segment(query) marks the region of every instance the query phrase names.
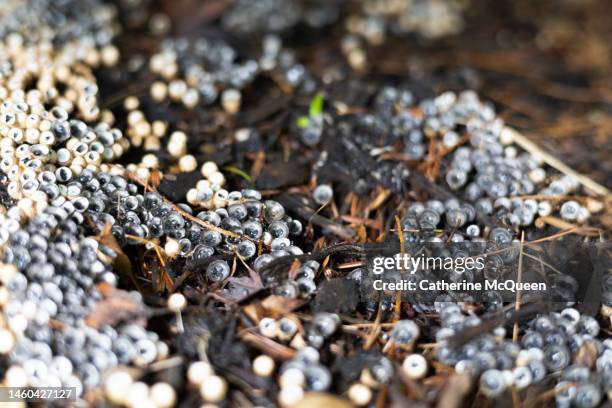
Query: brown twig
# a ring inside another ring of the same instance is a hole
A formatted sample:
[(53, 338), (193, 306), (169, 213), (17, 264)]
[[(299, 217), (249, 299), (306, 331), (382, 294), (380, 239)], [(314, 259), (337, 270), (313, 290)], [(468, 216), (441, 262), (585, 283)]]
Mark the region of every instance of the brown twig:
[[(524, 230), (521, 233), (521, 238), (519, 250), (518, 271), (517, 281), (517, 285), (520, 285), (522, 282), (523, 264), (524, 242)], [(519, 314), (521, 305), (521, 290), (517, 289), (516, 293), (515, 306), (514, 310), (517, 315)], [(518, 333), (519, 331), (518, 320), (515, 320), (513, 328), (513, 342), (517, 343), (518, 339)]]
[(533, 142), (512, 128), (507, 127), (503, 129), (512, 136), (512, 141), (531, 154), (545, 162), (549, 166), (554, 168), (560, 172), (573, 178), (588, 189), (601, 196), (607, 196), (610, 194), (607, 188), (597, 183), (590, 178), (577, 172), (555, 157), (544, 151)]

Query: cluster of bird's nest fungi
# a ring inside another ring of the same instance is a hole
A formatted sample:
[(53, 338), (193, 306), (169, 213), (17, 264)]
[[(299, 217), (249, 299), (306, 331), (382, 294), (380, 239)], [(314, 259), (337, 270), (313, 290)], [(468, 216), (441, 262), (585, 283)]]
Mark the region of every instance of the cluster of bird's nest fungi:
[[(329, 72), (311, 69), (279, 34), (301, 23), (313, 30), (342, 20), (346, 30), (337, 54), (344, 71), (361, 70), (367, 62), (361, 42), (384, 43), (386, 35), (410, 32), (430, 39), (460, 30), (465, 2), (365, 2), (346, 16), (342, 4), (290, 1), (236, 1), (206, 30), (172, 37), (170, 16), (144, 12), (151, 2), (107, 4), (99, 0), (5, 0), (0, 6), (0, 306), (0, 372), (3, 387), (73, 387), (81, 405), (143, 407), (200, 406), (455, 406), (493, 403), (498, 399), (595, 408), (612, 398), (612, 342), (609, 338), (612, 307), (612, 278), (605, 267), (589, 310), (577, 296), (581, 277), (566, 275), (544, 298), (508, 300), (506, 295), (491, 290), (480, 300), (441, 290), (424, 299), (403, 299), (399, 293), (374, 293), (366, 260), (379, 243), (415, 247), (422, 243), (459, 245), (451, 256), (465, 256), (464, 247), (484, 251), (518, 243), (522, 249), (510, 257), (491, 256), (484, 267), (486, 276), (504, 274), (503, 264), (523, 257), (523, 245), (576, 239), (605, 258), (607, 232), (598, 221), (610, 204), (605, 188), (570, 170), (503, 123), (494, 106), (469, 89), (423, 97), (404, 85), (348, 81), (335, 66)], [(153, 50), (120, 52), (118, 37), (139, 23), (157, 40)], [(339, 88), (350, 82), (354, 103), (337, 96)], [(436, 270), (423, 270), (415, 277), (442, 277)]]

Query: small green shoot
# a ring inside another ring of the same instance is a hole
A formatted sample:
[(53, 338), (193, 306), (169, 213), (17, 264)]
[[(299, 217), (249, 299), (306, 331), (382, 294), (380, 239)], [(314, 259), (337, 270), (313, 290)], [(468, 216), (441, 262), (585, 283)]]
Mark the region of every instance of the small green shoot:
[(319, 117), (323, 114), (324, 102), (324, 95), (320, 92), (314, 96), (309, 105), (309, 112), (308, 116), (302, 116), (297, 119), (296, 124), (298, 128), (302, 129), (307, 128), (309, 124), (311, 119)]
[(244, 179), (250, 183), (253, 183), (252, 178), (244, 171), (236, 167), (232, 166), (227, 166), (223, 167), (223, 170), (235, 174), (240, 177)]
[(311, 101), (309, 107), (309, 117), (312, 118), (322, 115), (323, 111), (324, 103), (324, 98), (323, 94), (319, 92), (315, 96)]
[(298, 118), (296, 123), (298, 127), (298, 128), (303, 129), (307, 128), (309, 124), (310, 120), (311, 119), (307, 116), (302, 116)]

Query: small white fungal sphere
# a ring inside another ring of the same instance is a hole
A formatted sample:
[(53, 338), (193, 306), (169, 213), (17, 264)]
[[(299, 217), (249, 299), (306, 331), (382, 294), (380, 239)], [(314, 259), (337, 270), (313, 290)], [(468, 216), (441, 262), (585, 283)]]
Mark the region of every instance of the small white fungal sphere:
[(205, 177), (207, 178), (212, 174), (218, 171), (218, 167), (215, 163), (211, 161), (206, 161), (201, 167), (201, 174)]
[(573, 308), (566, 308), (561, 311), (561, 317), (565, 318), (566, 319), (570, 322), (574, 324), (576, 324), (579, 320), (581, 316), (580, 312), (577, 309)]
[(106, 396), (111, 402), (118, 404), (122, 404), (125, 400), (127, 394), (133, 381), (132, 378), (128, 372), (123, 370), (117, 370), (109, 374), (104, 383), (104, 388)]
[(221, 208), (226, 206), (227, 204), (228, 198), (228, 194), (227, 190), (223, 189), (219, 190), (217, 190), (213, 198), (213, 205), (217, 208)]
[(170, 98), (176, 101), (180, 101), (183, 97), (187, 91), (187, 85), (184, 81), (180, 80), (174, 80), (170, 82), (168, 87), (168, 91)]
[(589, 197), (586, 201), (586, 206), (587, 210), (591, 213), (597, 213), (601, 211), (605, 208), (605, 206), (603, 202)]
[(147, 396), (138, 403), (137, 408), (158, 408), (155, 403), (154, 401), (153, 401)]
[(167, 60), (163, 54), (156, 54), (151, 57), (151, 58), (149, 62), (149, 68), (150, 68), (152, 72), (159, 73), (162, 71), (167, 62)]
[(253, 360), (253, 370), (255, 374), (261, 377), (269, 377), (273, 372), (275, 368), (275, 364), (274, 360), (270, 357), (262, 354)]
[(514, 139), (514, 135), (512, 130), (510, 128), (504, 127), (500, 133), (500, 142), (505, 145), (508, 145), (512, 143)]
[(135, 408), (139, 406), (142, 401), (148, 398), (149, 392), (149, 387), (146, 383), (138, 381), (131, 384), (129, 388), (125, 397), (124, 402), (127, 406)]
[(15, 333), (18, 335), (20, 335), (25, 331), (28, 326), (28, 319), (21, 313), (19, 313), (9, 319), (8, 324), (9, 328)]
[(211, 187), (210, 181), (206, 179), (202, 179), (198, 181), (196, 185), (196, 190), (203, 191)]
[(520, 350), (515, 360), (517, 366), (526, 366), (532, 359), (527, 350), (521, 349), (523, 350)]
[(188, 154), (183, 156), (179, 159), (179, 167), (181, 172), (189, 172), (194, 171), (197, 167), (197, 161), (193, 155)]
[(159, 81), (155, 81), (151, 86), (150, 91), (151, 96), (155, 101), (160, 102), (166, 99), (166, 98), (168, 94), (168, 90), (167, 85), (163, 82)]
[(279, 391), (278, 401), (281, 406), (290, 406), (295, 404), (302, 400), (304, 395), (304, 391), (301, 387), (294, 385), (289, 385), (291, 386), (284, 387)]
[(187, 146), (187, 136), (184, 132), (176, 131), (171, 134), (168, 144), (167, 148), (169, 153), (173, 156), (178, 158), (185, 155)]
[(348, 397), (355, 405), (360, 406), (365, 406), (371, 401), (372, 397), (372, 392), (370, 388), (365, 385), (361, 383), (356, 383), (351, 386), (348, 391)]
[(414, 379), (419, 379), (423, 378), (426, 374), (428, 368), (426, 359), (422, 355), (418, 354), (412, 354), (406, 357), (402, 365), (402, 370), (409, 378)]
[(235, 114), (239, 111), (241, 103), (241, 94), (239, 90), (233, 89), (227, 89), (222, 93), (221, 98), (221, 102), (223, 107), (225, 111), (231, 114)]
[(160, 120), (157, 120), (152, 122), (152, 135), (158, 138), (160, 138), (164, 136), (167, 130), (167, 123)]
[(525, 388), (531, 384), (533, 377), (531, 370), (528, 367), (522, 366), (520, 367), (515, 367), (512, 372), (513, 374), (513, 383), (519, 390)]
[(149, 179), (150, 173), (149, 169), (140, 167), (136, 169), (136, 176), (138, 179), (144, 181)]
[(190, 188), (192, 189), (189, 189), (186, 195), (187, 202), (192, 205), (194, 205), (198, 204), (198, 189), (194, 188)]
[(251, 136), (252, 132), (249, 128), (241, 128), (243, 129), (239, 129), (235, 132), (234, 137), (237, 142), (245, 142), (249, 140)]
[(212, 366), (208, 362), (202, 361), (198, 361), (191, 364), (188, 369), (187, 373), (187, 377), (190, 383), (198, 386), (202, 384), (205, 379), (213, 375), (214, 373)]
[(578, 214), (576, 218), (576, 221), (579, 223), (583, 223), (587, 221), (590, 218), (591, 214), (587, 208), (581, 206), (578, 212)]
[(326, 205), (332, 200), (333, 196), (333, 190), (331, 186), (327, 184), (319, 184), (313, 191), (312, 195), (313, 199), (317, 204), (322, 205)]
[(167, 303), (168, 309), (172, 311), (178, 311), (183, 310), (187, 303), (185, 298), (183, 294), (178, 293), (174, 293), (168, 298)]
[(509, 146), (504, 149), (504, 151), (505, 157), (511, 159), (515, 159), (518, 153), (517, 148), (513, 146)]
[(195, 89), (188, 89), (183, 96), (182, 99), (183, 104), (188, 108), (192, 108), (196, 106), (198, 104), (199, 100), (199, 95), (197, 90)]
[(4, 329), (0, 329), (0, 354), (6, 354), (10, 352), (14, 347), (15, 343), (15, 339), (13, 334), (10, 330)]
[(133, 96), (128, 96), (124, 101), (124, 108), (130, 111), (138, 109), (140, 103), (137, 97)]
[(575, 201), (571, 200), (566, 202), (561, 206), (560, 213), (561, 217), (566, 220), (571, 221), (575, 220), (578, 216), (580, 209), (580, 204)]
[(538, 184), (542, 182), (546, 179), (546, 174), (545, 170), (539, 167), (538, 167), (534, 169), (530, 171), (529, 170), (528, 176), (530, 180), (531, 181), (536, 184)]
[(18, 272), (18, 270), (14, 265), (10, 264), (0, 264), (0, 282), (1, 282), (6, 285)]
[(510, 370), (501, 370), (502, 376), (507, 387), (513, 386), (515, 379), (513, 372)]
[(0, 286), (0, 306), (5, 306), (8, 302), (11, 295), (7, 288), (3, 286)]
[(206, 378), (202, 383), (200, 389), (200, 393), (203, 399), (208, 402), (220, 402), (225, 398), (227, 390), (227, 383), (221, 376), (213, 375)]
[(170, 238), (168, 238), (164, 247), (164, 249), (166, 253), (169, 257), (174, 257), (178, 255), (180, 251), (180, 246), (177, 240)]
[[(168, 80), (172, 79), (176, 76), (178, 71), (178, 67), (176, 63), (173, 61), (170, 63), (166, 64), (163, 68), (160, 73), (162, 77)], [(176, 98), (179, 99), (181, 98)]]
[(452, 148), (456, 146), (459, 142), (460, 138), (458, 134), (457, 133), (453, 131), (448, 131), (450, 132), (446, 132), (443, 136), (443, 142), (444, 146), (448, 148)]
[(163, 360), (167, 358), (170, 352), (169, 347), (165, 342), (161, 341), (157, 341), (156, 344), (157, 353), (156, 356), (156, 360)]
[(17, 365), (13, 365), (6, 371), (4, 379), (4, 385), (10, 387), (24, 387), (28, 385), (28, 376), (26, 372), (22, 367)]
[(279, 385), (283, 388), (294, 386), (303, 387), (305, 383), (305, 376), (303, 372), (299, 369), (294, 367), (295, 368), (290, 368), (284, 371), (281, 375), (279, 379)]
[(479, 237), (481, 230), (480, 232), (480, 227), (476, 224), (470, 224), (466, 229), (466, 234), (471, 237)]
[(498, 326), (494, 328), (492, 333), (496, 338), (501, 339), (505, 338), (506, 334), (506, 328), (503, 326)]
[(493, 369), (489, 369), (482, 374), (480, 378), (480, 389), (483, 394), (489, 397), (493, 398), (498, 396), (504, 392), (507, 387), (506, 379), (503, 373), (499, 370)]
[(545, 355), (542, 349), (532, 347), (526, 350), (529, 356), (530, 361), (531, 360), (538, 360), (543, 361), (545, 357)]
[(218, 171), (213, 173), (208, 176), (208, 180), (210, 181), (211, 185), (222, 186), (225, 184), (225, 179), (224, 175), (220, 172), (219, 173)]
[(157, 156), (153, 154), (147, 154), (142, 157), (142, 158), (141, 162), (144, 167), (151, 169), (157, 168), (159, 165), (159, 160)]
[(101, 58), (104, 65), (108, 66), (112, 66), (116, 65), (119, 59), (119, 50), (115, 46), (111, 45), (106, 45), (108, 46), (103, 47), (101, 51)]
[(271, 338), (275, 337), (277, 333), (277, 323), (275, 319), (269, 318), (263, 318), (259, 323), (258, 327), (261, 334), (266, 337)]
[(347, 58), (352, 68), (359, 71), (364, 70), (367, 64), (367, 58), (365, 53), (361, 48), (357, 48), (351, 50), (348, 54)]
[(176, 399), (176, 394), (174, 388), (170, 384), (163, 382), (159, 382), (150, 387), (150, 399), (154, 402), (157, 407), (162, 408), (168, 408), (174, 406)]
[(542, 201), (538, 203), (538, 215), (541, 216), (549, 216), (552, 212), (552, 206), (550, 202), (548, 201)]

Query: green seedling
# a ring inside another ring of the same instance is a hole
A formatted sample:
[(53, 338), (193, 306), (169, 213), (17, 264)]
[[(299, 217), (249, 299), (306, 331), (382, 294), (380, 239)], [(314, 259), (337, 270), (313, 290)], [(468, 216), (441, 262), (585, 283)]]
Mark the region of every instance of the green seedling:
[(323, 112), (324, 102), (324, 97), (322, 93), (317, 93), (310, 102), (309, 107), (309, 112), (308, 116), (302, 116), (297, 119), (296, 123), (298, 128), (302, 129), (306, 128), (309, 124), (311, 119), (317, 118), (321, 116)]

